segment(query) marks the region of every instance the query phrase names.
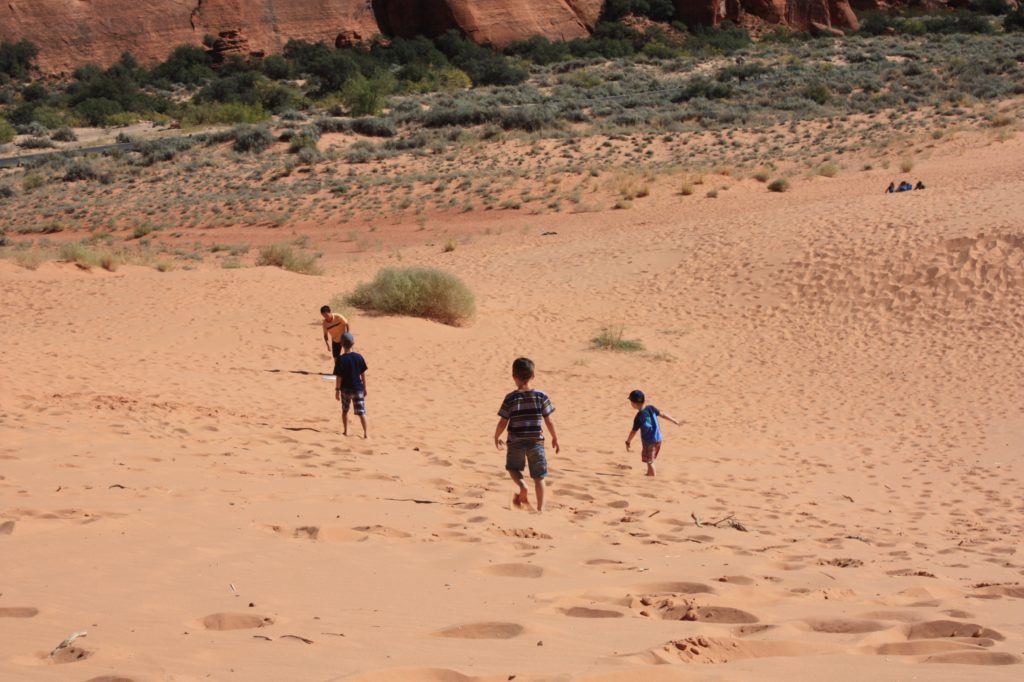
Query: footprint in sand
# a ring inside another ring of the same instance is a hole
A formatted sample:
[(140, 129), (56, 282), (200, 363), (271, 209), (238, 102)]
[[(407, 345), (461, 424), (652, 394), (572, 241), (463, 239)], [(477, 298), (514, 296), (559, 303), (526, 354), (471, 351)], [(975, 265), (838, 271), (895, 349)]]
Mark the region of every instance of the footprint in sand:
[(85, 682), (138, 682), (132, 678), (125, 677), (114, 675), (102, 675), (104, 676), (93, 677)]
[(543, 576), (544, 570), (542, 567), (530, 564), (520, 563), (507, 563), (505, 564), (497, 564), (485, 567), (483, 571), (492, 575), (504, 577), (519, 578), (539, 578)]
[(8, 535), (12, 534), (15, 527), (15, 521), (11, 520), (0, 523), (0, 535)]
[(485, 622), (479, 623), (451, 626), (434, 634), (441, 637), (463, 639), (510, 639), (516, 637), (526, 631), (523, 626), (515, 623), (501, 622)]
[(983, 665), (987, 666), (996, 665), (1014, 665), (1024, 662), (1020, 656), (1005, 652), (977, 651), (959, 651), (929, 656), (922, 661), (925, 663)]
[(255, 614), (223, 613), (215, 613), (202, 618), (200, 622), (205, 629), (213, 631), (222, 631), (261, 628), (274, 624), (272, 619)]
[(804, 621), (811, 631), (829, 634), (857, 634), (881, 631), (889, 627), (879, 621), (867, 620), (843, 619), (823, 619), (821, 620), (810, 620)]
[(577, 618), (599, 619), (612, 618), (622, 618), (624, 614), (617, 611), (602, 609), (597, 609), (585, 607), (571, 607), (569, 608), (561, 609), (561, 613), (567, 616)]
[(0, 607), (0, 618), (31, 618), (36, 616), (39, 612), (38, 608), (30, 607)]
[(976, 624), (954, 621), (940, 620), (911, 624), (905, 631), (908, 640), (929, 639), (938, 639), (955, 637), (968, 638), (983, 638), (1000, 641), (1006, 639), (1002, 634), (994, 630)]

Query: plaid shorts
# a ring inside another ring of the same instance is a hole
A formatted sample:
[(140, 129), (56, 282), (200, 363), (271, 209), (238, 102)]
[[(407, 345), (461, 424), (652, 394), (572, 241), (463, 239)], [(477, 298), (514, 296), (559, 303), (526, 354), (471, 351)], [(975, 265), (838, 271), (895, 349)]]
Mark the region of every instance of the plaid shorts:
[(341, 396), (341, 406), (344, 413), (348, 412), (350, 408), (354, 406), (354, 414), (357, 416), (365, 415), (365, 396), (362, 391), (352, 392), (343, 392)]
[(661, 441), (656, 443), (646, 444), (643, 445), (641, 453), (641, 461), (644, 463), (653, 463), (658, 457), (661, 447)]

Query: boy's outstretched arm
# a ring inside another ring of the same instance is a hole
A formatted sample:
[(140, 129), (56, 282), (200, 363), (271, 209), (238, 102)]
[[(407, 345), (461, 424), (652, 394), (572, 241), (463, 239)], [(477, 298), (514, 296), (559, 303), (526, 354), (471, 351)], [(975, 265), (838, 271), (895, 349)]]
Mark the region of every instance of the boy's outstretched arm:
[(506, 418), (500, 418), (495, 431), (494, 438), (495, 448), (500, 449), (505, 443), (501, 440), (501, 436), (510, 421)]
[(630, 450), (631, 442), (638, 432), (639, 431), (634, 429), (630, 431), (625, 441), (626, 450), (628, 451)]
[(550, 416), (544, 416), (544, 421), (551, 436), (551, 443), (557, 455), (560, 451), (560, 448), (556, 430), (552, 420), (551, 420)]
[(661, 412), (659, 416), (669, 421), (675, 425), (680, 427), (681, 422), (675, 419), (664, 412)]

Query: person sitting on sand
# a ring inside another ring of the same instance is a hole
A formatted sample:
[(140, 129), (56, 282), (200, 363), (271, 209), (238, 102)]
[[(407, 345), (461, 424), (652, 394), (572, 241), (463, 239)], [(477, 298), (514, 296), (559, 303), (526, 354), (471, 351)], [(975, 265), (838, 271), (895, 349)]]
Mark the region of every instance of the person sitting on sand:
[(335, 365), (336, 387), (335, 391), (336, 399), (341, 402), (343, 427), (343, 435), (348, 436), (348, 415), (350, 408), (354, 407), (354, 414), (359, 417), (363, 431), (363, 439), (368, 438), (368, 431), (365, 413), (366, 379), (365, 373), (368, 368), (362, 355), (351, 350), (355, 342), (353, 335), (346, 331), (341, 337), (340, 342), (344, 352), (335, 359)]
[(332, 313), (329, 306), (325, 305), (320, 308), (320, 312), (323, 318), (323, 335), (324, 341), (333, 358), (337, 358), (341, 353), (341, 338), (344, 333), (348, 332), (350, 328), (347, 319), (343, 316), (337, 313)]
[(902, 180), (896, 190), (898, 192), (904, 192), (913, 190), (913, 185), (906, 181)]
[(508, 428), (506, 460), (506, 470), (519, 487), (519, 491), (513, 498), (513, 504), (518, 507), (529, 506), (528, 490), (524, 482), (523, 472), (528, 463), (530, 476), (533, 480), (537, 499), (537, 512), (543, 511), (545, 499), (544, 492), (544, 480), (548, 473), (542, 424), (546, 425), (551, 437), (551, 444), (556, 454), (560, 452), (556, 430), (550, 415), (555, 409), (547, 395), (541, 391), (532, 389), (530, 385), (535, 373), (534, 363), (530, 359), (521, 357), (512, 363), (512, 377), (517, 390), (506, 395), (498, 412), (499, 420), (494, 435), (494, 445), (499, 451), (504, 444), (501, 437)]
[(632, 428), (625, 442), (626, 450), (630, 450), (632, 440), (640, 431), (642, 444), (641, 461), (647, 465), (646, 476), (655, 476), (655, 463), (659, 455), (663, 440), (658, 417), (663, 417), (679, 427), (681, 423), (652, 405), (646, 405), (644, 392), (635, 389), (629, 393), (628, 399), (632, 407), (638, 412), (634, 419)]
[(894, 193), (896, 190), (896, 186), (894, 182), (890, 182), (890, 183), (886, 191), (886, 193)]
[(914, 185), (914, 190), (922, 190), (926, 189), (926, 188), (923, 182), (919, 180), (915, 186)]

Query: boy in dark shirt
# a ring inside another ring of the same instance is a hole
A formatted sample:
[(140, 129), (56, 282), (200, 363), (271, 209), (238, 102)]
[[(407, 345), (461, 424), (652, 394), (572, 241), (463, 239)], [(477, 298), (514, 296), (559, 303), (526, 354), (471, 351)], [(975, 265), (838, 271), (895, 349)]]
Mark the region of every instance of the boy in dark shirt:
[(363, 430), (363, 438), (368, 438), (367, 421), (365, 415), (366, 378), (365, 373), (368, 368), (364, 359), (359, 353), (353, 352), (354, 338), (351, 333), (345, 332), (341, 337), (340, 342), (344, 352), (335, 359), (334, 373), (336, 377), (336, 399), (341, 401), (343, 426), (343, 435), (348, 435), (348, 415), (350, 408), (354, 406), (354, 414), (359, 417)]
[(528, 463), (530, 476), (533, 480), (537, 499), (537, 512), (544, 511), (544, 479), (548, 473), (544, 445), (543, 423), (551, 434), (551, 445), (558, 454), (559, 446), (556, 431), (550, 416), (554, 409), (546, 393), (529, 388), (534, 375), (534, 363), (526, 358), (518, 358), (513, 362), (512, 373), (517, 390), (506, 395), (498, 412), (499, 419), (494, 436), (495, 447), (500, 449), (504, 443), (500, 437), (508, 427), (506, 465), (506, 470), (519, 487), (519, 492), (513, 497), (513, 502), (517, 507), (529, 504), (528, 491), (524, 481), (523, 472)]
[(660, 452), (662, 441), (662, 436), (659, 421), (659, 416), (664, 418), (678, 426), (680, 423), (667, 414), (660, 411), (652, 405), (645, 405), (645, 394), (639, 390), (633, 390), (628, 396), (631, 406), (638, 411), (634, 419), (632, 428), (625, 442), (626, 450), (630, 450), (631, 442), (639, 430), (641, 434), (642, 448), (641, 459), (647, 466), (646, 476), (655, 476), (655, 462)]

